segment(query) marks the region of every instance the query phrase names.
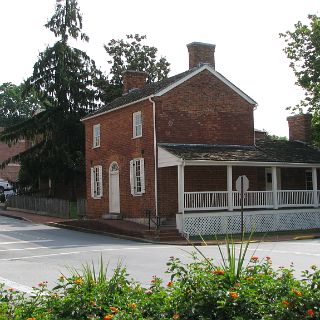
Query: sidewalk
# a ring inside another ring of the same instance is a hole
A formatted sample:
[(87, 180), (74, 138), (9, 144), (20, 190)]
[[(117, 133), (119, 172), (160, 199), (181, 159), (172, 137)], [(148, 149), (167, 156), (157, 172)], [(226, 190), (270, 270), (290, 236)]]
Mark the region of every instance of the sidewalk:
[[(33, 223), (46, 225), (90, 233), (102, 234), (120, 238), (146, 242), (179, 245), (205, 245), (203, 244), (213, 245), (224, 242), (223, 237), (218, 240), (206, 239), (204, 244), (202, 240), (195, 240), (189, 241), (182, 238), (178, 240), (173, 238), (172, 240), (157, 238), (152, 239), (146, 237), (146, 234), (150, 233), (147, 226), (124, 220), (106, 220), (102, 219), (92, 220), (80, 220), (64, 219), (19, 211), (11, 210), (5, 210), (0, 206), (0, 216), (4, 216), (12, 218), (19, 219)], [(300, 240), (315, 239), (320, 238), (320, 230), (301, 230), (289, 232), (291, 231), (283, 233), (277, 232), (266, 234), (256, 234), (253, 238), (253, 242), (258, 242), (262, 241), (266, 242), (281, 241)], [(235, 236), (234, 241), (240, 240)], [(166, 231), (164, 229), (158, 232)]]

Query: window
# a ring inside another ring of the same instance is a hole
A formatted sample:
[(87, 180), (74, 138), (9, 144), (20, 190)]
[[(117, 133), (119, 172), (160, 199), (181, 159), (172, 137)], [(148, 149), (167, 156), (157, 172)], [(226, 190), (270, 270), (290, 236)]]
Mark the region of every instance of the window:
[(97, 124), (93, 126), (93, 148), (100, 147), (100, 124)]
[(130, 161), (130, 176), (131, 194), (134, 195), (140, 195), (144, 193), (145, 193), (145, 181), (144, 164), (144, 160), (143, 158), (139, 158)]
[(306, 190), (313, 190), (313, 186), (312, 171), (310, 170), (306, 170), (305, 174)]
[(133, 138), (137, 138), (142, 136), (142, 120), (141, 111), (133, 113)]
[(92, 198), (101, 198), (102, 196), (102, 166), (100, 165), (92, 167), (91, 170), (91, 194)]

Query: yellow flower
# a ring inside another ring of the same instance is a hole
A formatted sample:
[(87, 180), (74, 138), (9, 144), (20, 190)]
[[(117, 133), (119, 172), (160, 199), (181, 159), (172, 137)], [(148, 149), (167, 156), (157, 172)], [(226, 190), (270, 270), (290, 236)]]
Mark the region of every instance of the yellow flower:
[(131, 307), (132, 309), (136, 309), (137, 305), (134, 303), (130, 303), (132, 304), (128, 304), (128, 307)]
[(33, 317), (29, 317), (29, 318), (26, 319), (28, 320), (35, 320), (37, 319)]

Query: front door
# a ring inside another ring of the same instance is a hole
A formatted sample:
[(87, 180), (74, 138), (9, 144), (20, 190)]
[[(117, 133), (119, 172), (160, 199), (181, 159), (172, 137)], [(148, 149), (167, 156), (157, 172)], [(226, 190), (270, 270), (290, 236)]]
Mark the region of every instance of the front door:
[(109, 171), (109, 212), (112, 213), (120, 213), (120, 199), (119, 178), (119, 168), (117, 163), (113, 162), (110, 166)]
[[(266, 191), (272, 191), (272, 169), (270, 168), (265, 168), (265, 175), (266, 187)], [(281, 173), (280, 168), (277, 168), (277, 189), (280, 190), (281, 190)]]

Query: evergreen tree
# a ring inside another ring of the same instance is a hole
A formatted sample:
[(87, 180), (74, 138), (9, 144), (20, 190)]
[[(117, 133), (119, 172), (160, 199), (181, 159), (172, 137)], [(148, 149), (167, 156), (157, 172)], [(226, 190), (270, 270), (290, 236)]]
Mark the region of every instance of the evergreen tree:
[(84, 152), (84, 127), (80, 119), (100, 106), (102, 90), (100, 88), (102, 83), (106, 87), (106, 81), (101, 73), (96, 67), (94, 61), (89, 58), (85, 52), (68, 45), (69, 38), (78, 39), (89, 41), (88, 36), (82, 32), (82, 18), (76, 0), (57, 1), (55, 13), (45, 26), (54, 33), (59, 40), (52, 46), (47, 48), (44, 52), (40, 53), (39, 58), (34, 67), (32, 76), (26, 81), (24, 95), (28, 96), (35, 91), (41, 102), (42, 110), (30, 119), (6, 129), (0, 136), (1, 141), (14, 142), (21, 138), (25, 138), (33, 142), (34, 146), (10, 160), (20, 160), (22, 167), (22, 179), (29, 184), (35, 185), (40, 178), (49, 178), (53, 183), (64, 183), (71, 186), (73, 198), (77, 180), (84, 183), (85, 179)]

